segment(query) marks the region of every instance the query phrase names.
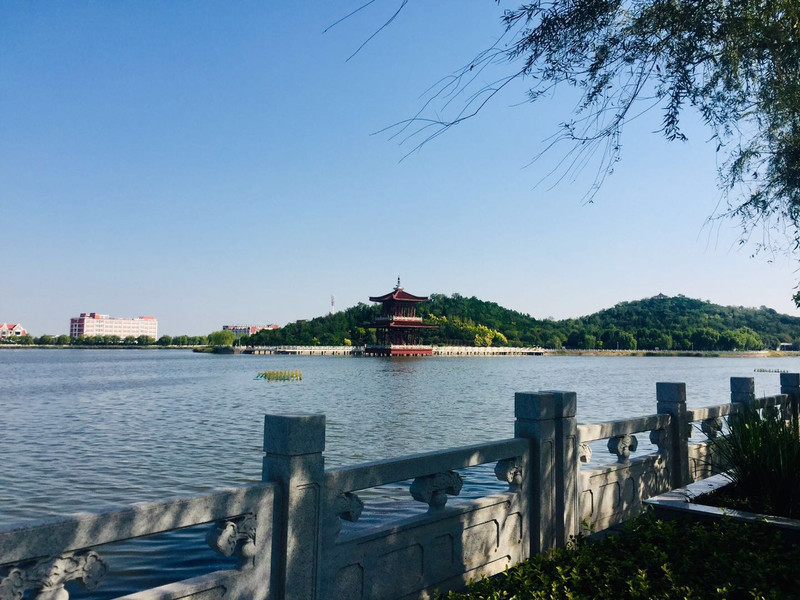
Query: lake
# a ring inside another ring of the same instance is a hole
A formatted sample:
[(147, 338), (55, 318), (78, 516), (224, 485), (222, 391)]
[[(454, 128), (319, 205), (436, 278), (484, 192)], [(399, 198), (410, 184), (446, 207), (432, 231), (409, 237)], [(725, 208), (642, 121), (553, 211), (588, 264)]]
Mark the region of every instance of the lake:
[[(780, 376), (757, 369), (799, 371), (798, 358), (595, 357), (563, 356), (402, 358), (216, 355), (177, 350), (0, 350), (0, 376), (4, 384), (0, 417), (0, 525), (148, 500), (152, 500), (260, 480), (264, 413), (278, 412), (324, 412), (327, 416), (326, 466), (330, 467), (510, 437), (513, 433), (513, 395), (515, 391), (561, 390), (578, 392), (578, 421), (593, 422), (654, 413), (656, 381), (685, 381), (690, 408), (729, 402), (729, 377), (755, 377), (757, 396), (778, 393)], [(302, 370), (303, 381), (279, 382), (253, 379), (260, 370)], [(182, 533), (150, 547), (162, 553), (185, 542)], [(385, 502), (366, 522), (382, 518), (395, 505)], [(205, 559), (188, 556), (189, 570)], [(145, 566), (124, 567), (133, 574)], [(174, 569), (183, 578), (185, 564)], [(130, 591), (123, 585), (114, 590)]]

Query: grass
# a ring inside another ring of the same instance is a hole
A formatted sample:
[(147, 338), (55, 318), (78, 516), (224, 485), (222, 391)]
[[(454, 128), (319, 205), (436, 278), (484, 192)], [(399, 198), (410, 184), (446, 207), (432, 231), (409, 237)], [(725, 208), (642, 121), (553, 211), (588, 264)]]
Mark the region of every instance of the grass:
[(744, 525), (727, 520), (712, 525), (679, 520), (666, 522), (656, 520), (650, 511), (634, 519), (620, 532), (592, 542), (582, 537), (575, 540), (567, 547), (531, 559), (494, 578), (483, 579), (470, 585), (468, 591), (435, 597), (448, 600), (623, 599), (777, 599), (800, 597), (796, 564), (800, 564), (800, 547), (789, 544), (774, 532), (759, 524)]

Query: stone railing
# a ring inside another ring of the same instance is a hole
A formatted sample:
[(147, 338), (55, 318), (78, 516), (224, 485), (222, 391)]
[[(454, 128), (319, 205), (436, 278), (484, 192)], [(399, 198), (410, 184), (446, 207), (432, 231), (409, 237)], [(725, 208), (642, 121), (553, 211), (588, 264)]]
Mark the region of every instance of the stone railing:
[(206, 541), (221, 555), (238, 557), (239, 568), (223, 570), (130, 596), (130, 600), (186, 598), (224, 598), (247, 599), (269, 597), (269, 583), (272, 579), (274, 515), (280, 510), (280, 496), (273, 483), (261, 483), (194, 496), (177, 498), (160, 502), (136, 504), (128, 508), (42, 521), (21, 527), (0, 529), (0, 600), (19, 600), (32, 597), (36, 600), (66, 600), (69, 596), (64, 586), (74, 580), (88, 590), (99, 586), (110, 568), (103, 556), (103, 545), (208, 523)]
[[(780, 410), (796, 419), (800, 394), (800, 374), (781, 374), (781, 394), (756, 400), (752, 378), (731, 378), (731, 404), (688, 410), (684, 383), (657, 383), (655, 415), (580, 426), (576, 420), (577, 397), (573, 392), (516, 393), (514, 438), (328, 470), (324, 469), (325, 415), (286, 414), (265, 416), (263, 483), (99, 513), (61, 518), (19, 527), (0, 529), (0, 600), (66, 600), (65, 583), (75, 580), (89, 588), (100, 584), (109, 567), (103, 556), (105, 544), (206, 523), (208, 543), (220, 553), (238, 558), (239, 567), (221, 569), (202, 576), (125, 596), (129, 600), (176, 600), (180, 598), (315, 599), (389, 600), (431, 597), (432, 591), (460, 588), (469, 580), (501, 572), (505, 567), (553, 547), (561, 546), (581, 530), (601, 530), (622, 522), (639, 512), (645, 499), (686, 484), (710, 472), (710, 439), (725, 432), (721, 419), (748, 404), (763, 410)], [(342, 521), (356, 522), (375, 494), (361, 490), (407, 481), (409, 497), (428, 508), (369, 527), (342, 527)], [(479, 498), (457, 499), (480, 465), (490, 465), (501, 484)], [(604, 447), (609, 460), (591, 459)], [(692, 432), (701, 432), (708, 439), (693, 442)], [(637, 438), (647, 432), (647, 442)]]

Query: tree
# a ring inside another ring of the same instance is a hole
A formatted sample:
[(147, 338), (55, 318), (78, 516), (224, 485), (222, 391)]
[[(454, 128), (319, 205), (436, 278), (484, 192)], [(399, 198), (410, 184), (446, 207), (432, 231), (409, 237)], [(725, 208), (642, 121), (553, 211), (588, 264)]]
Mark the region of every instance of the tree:
[(168, 335), (162, 335), (158, 340), (156, 343), (161, 346), (168, 346), (172, 345), (173, 341), (172, 337)]
[(691, 334), (690, 339), (694, 350), (704, 351), (717, 349), (720, 336), (718, 332), (710, 328), (698, 328)]
[[(792, 249), (800, 248), (800, 3), (794, 0), (533, 0), (503, 14), (503, 37), (434, 88), (417, 117), (397, 125), (404, 133), (423, 144), (457, 124), (476, 115), (487, 102), (519, 79), (528, 83), (528, 100), (534, 103), (557, 88), (575, 88), (581, 97), (546, 151), (559, 142), (567, 142), (565, 174), (594, 157), (598, 162), (597, 177), (588, 193), (591, 197), (621, 157), (621, 136), (626, 125), (644, 111), (661, 111), (660, 133), (673, 142), (687, 139), (679, 124), (688, 107), (696, 110), (709, 130), (719, 156), (719, 182), (728, 202), (717, 216), (740, 220), (743, 243), (758, 224), (768, 231), (785, 231)], [(777, 243), (769, 238), (755, 247)], [(800, 292), (795, 298), (800, 306)]]
[(229, 330), (222, 330), (216, 331), (208, 335), (208, 345), (215, 346), (232, 346), (236, 340), (236, 336), (234, 332)]

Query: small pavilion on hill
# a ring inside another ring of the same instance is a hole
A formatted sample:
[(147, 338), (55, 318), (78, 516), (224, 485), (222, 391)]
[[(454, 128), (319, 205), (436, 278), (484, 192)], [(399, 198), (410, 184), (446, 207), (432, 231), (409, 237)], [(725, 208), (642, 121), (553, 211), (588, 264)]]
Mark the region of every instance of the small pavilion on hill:
[(429, 299), (407, 293), (401, 286), (399, 277), (397, 284), (393, 291), (384, 295), (368, 298), (373, 302), (380, 302), (382, 306), (381, 315), (376, 318), (374, 323), (371, 327), (376, 330), (376, 344), (365, 345), (364, 355), (381, 356), (423, 356), (432, 354), (432, 346), (420, 344), (420, 335), (423, 329), (436, 329), (437, 325), (424, 325), (421, 317), (416, 316), (415, 305)]

